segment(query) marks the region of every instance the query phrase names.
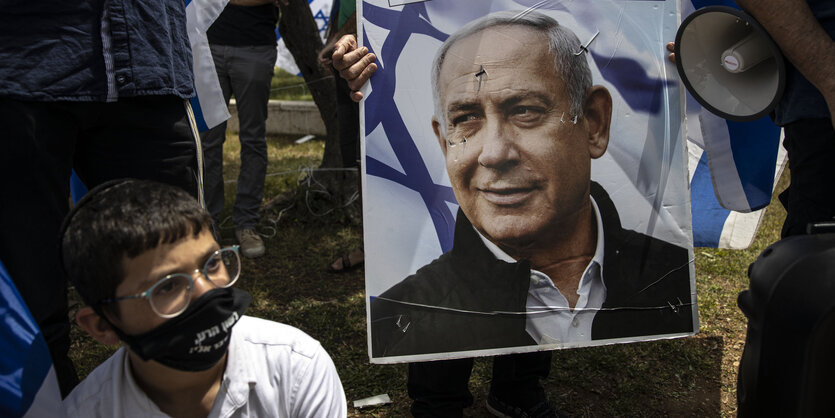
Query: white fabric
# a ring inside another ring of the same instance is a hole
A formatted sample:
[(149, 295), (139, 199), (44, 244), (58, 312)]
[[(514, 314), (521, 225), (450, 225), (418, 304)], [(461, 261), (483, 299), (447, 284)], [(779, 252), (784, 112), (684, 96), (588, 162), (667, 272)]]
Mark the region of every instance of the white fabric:
[(193, 69), (196, 98), (200, 106), (200, 111), (208, 129), (212, 128), (229, 119), (230, 115), (224, 99), (214, 64), (206, 33), (213, 22), (221, 13), (229, 0), (191, 0), (186, 2), (186, 24), (193, 60)]
[[(46, 375), (29, 408), (21, 418), (40, 418), (44, 417), (57, 418), (66, 417), (61, 404), (61, 395), (54, 367), (50, 367), (48, 374)], [(51, 361), (47, 359), (44, 361)]]
[[(308, 0), (310, 9), (318, 28), (319, 36), (324, 44), (326, 41), (326, 34), (330, 25), (329, 18), (332, 4), (332, 0)], [(283, 39), (279, 36), (277, 42), (277, 53), (276, 66), (281, 68), (291, 74), (300, 75), (300, 71), (292, 54), (286, 46)], [(335, 26), (337, 22), (332, 22)]]
[[(243, 315), (233, 329), (226, 368), (221, 387), (209, 417), (347, 417), (347, 403), (341, 383), (332, 360), (318, 342), (300, 330), (287, 325)], [(144, 393), (137, 385), (130, 371), (127, 350), (123, 347), (94, 370), (64, 401), (68, 417), (168, 417)]]
[[(578, 300), (572, 311), (567, 299), (554, 285), (551, 279), (544, 273), (531, 268), (531, 279), (526, 306), (527, 315), (526, 324), (526, 332), (539, 344), (554, 344), (572, 342), (591, 342), (591, 327), (597, 311), (601, 308), (606, 297), (606, 289), (603, 277), (604, 238), (602, 221), (596, 202), (590, 197), (594, 211), (597, 227), (597, 242), (593, 258), (585, 269), (577, 290)], [(511, 263), (518, 262), (479, 233), (480, 237), (486, 246), (497, 259)]]

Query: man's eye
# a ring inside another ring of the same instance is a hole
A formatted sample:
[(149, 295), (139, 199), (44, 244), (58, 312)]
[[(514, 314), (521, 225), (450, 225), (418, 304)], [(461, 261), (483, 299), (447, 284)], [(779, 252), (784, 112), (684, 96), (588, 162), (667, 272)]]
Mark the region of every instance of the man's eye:
[(534, 106), (517, 106), (512, 108), (510, 113), (512, 117), (518, 120), (527, 121), (532, 121), (541, 116), (545, 112), (543, 108), (538, 107)]
[(477, 115), (470, 113), (471, 114), (466, 114), (455, 117), (452, 120), (452, 126), (456, 126), (463, 123), (479, 120), (478, 119)]

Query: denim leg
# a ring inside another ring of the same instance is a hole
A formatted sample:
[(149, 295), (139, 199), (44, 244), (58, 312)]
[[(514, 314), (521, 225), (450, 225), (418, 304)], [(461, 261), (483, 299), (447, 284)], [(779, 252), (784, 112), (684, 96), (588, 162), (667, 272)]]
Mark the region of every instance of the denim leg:
[(241, 167), (237, 183), (237, 191), (233, 214), (233, 221), (238, 229), (253, 228), (257, 225), (259, 217), (258, 212), (263, 199), (267, 160), (267, 151), (265, 135), (265, 129), (270, 88), (276, 57), (276, 50), (274, 46), (249, 46), (245, 47), (229, 47), (235, 57), (229, 61), (228, 73), (233, 92), (235, 96), (240, 126), (239, 135), (241, 146)]

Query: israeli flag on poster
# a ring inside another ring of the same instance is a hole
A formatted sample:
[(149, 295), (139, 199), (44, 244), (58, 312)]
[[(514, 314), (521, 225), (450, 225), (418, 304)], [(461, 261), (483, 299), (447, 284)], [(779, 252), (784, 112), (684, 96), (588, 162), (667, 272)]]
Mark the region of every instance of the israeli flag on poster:
[[(591, 178), (609, 192), (624, 227), (685, 248), (692, 246), (688, 166), (684, 141), (681, 91), (673, 64), (667, 60), (664, 44), (675, 37), (681, 0), (646, 0), (642, 1), (598, 0), (587, 2), (556, 0), (486, 0), (461, 2), (457, 0), (410, 1), (366, 0), (359, 4), (361, 43), (376, 54), (378, 69), (363, 90), (362, 117), (364, 175), (363, 182), (365, 218), (375, 220), (364, 224), (366, 255), (367, 294), (374, 297), (452, 248), (458, 206), (446, 170), (446, 160), (431, 124), (434, 102), (430, 79), (434, 54), (447, 37), (468, 22), (497, 11), (533, 11), (553, 17), (589, 46), (585, 48), (594, 83), (605, 86), (613, 97), (612, 133), (605, 154), (591, 163)], [(393, 230), (414, 240), (391, 239)]]
[[(319, 30), (319, 35), (324, 43), (327, 31), (329, 24), (330, 13), (332, 4), (332, 0), (308, 0), (310, 8)], [(283, 40), (280, 35), (276, 27), (277, 47), (277, 55), (276, 66), (286, 71), (291, 74), (301, 74), (292, 55), (285, 45)]]
[(225, 121), (230, 117), (217, 76), (206, 33), (208, 29), (227, 4), (228, 0), (185, 0), (186, 8), (187, 30), (193, 57), (193, 67), (196, 95), (190, 100), (199, 131), (203, 132)]
[[(764, 213), (764, 209), (770, 202), (773, 190), (787, 159), (785, 151), (780, 144), (782, 130), (767, 117), (751, 122), (734, 122), (723, 119), (702, 108), (697, 101), (687, 94), (687, 131), (694, 246), (739, 249), (747, 248), (753, 240)], [(720, 5), (738, 8), (734, 2), (729, 0), (682, 0), (682, 20), (695, 10), (707, 6)]]
[(0, 412), (1, 417), (61, 417), (65, 416), (57, 380), (46, 343), (40, 331), (5, 269), (0, 261), (0, 309), (4, 324), (0, 331), (3, 335), (0, 339)]

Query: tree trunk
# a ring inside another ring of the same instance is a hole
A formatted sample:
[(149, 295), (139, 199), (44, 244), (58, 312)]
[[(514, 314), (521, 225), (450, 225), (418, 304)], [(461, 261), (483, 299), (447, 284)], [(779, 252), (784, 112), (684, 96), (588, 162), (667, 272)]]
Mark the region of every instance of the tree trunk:
[[(316, 23), (306, 0), (289, 0), (287, 6), (278, 2), (281, 12), (279, 23), (279, 32), (286, 46), (291, 53), (312, 95), (326, 128), (325, 150), (320, 168), (338, 168), (342, 166), (338, 134), (336, 111), (336, 92), (334, 76), (329, 69), (324, 68), (319, 64), (317, 55), (323, 46)], [(339, 192), (330, 188), (332, 184), (328, 183), (329, 192)], [(317, 175), (317, 179), (322, 179), (321, 175)]]
[[(277, 2), (280, 8), (279, 32), (286, 46), (291, 53), (313, 97), (326, 128), (325, 147), (320, 169), (335, 169), (342, 168), (342, 162), (339, 139), (337, 116), (335, 75), (328, 69), (319, 64), (318, 55), (323, 46), (316, 23), (307, 0), (289, 0), (287, 5)], [(342, 208), (346, 216), (354, 223), (361, 223), (361, 209), (355, 195), (358, 191), (358, 174), (356, 170), (320, 170), (310, 175), (316, 178), (314, 184), (324, 187), (326, 194), (312, 194), (320, 198), (328, 196), (327, 202), (321, 202), (326, 206)], [(278, 196), (266, 205), (267, 209), (278, 206), (291, 196)], [(305, 201), (309, 208), (311, 202)]]

